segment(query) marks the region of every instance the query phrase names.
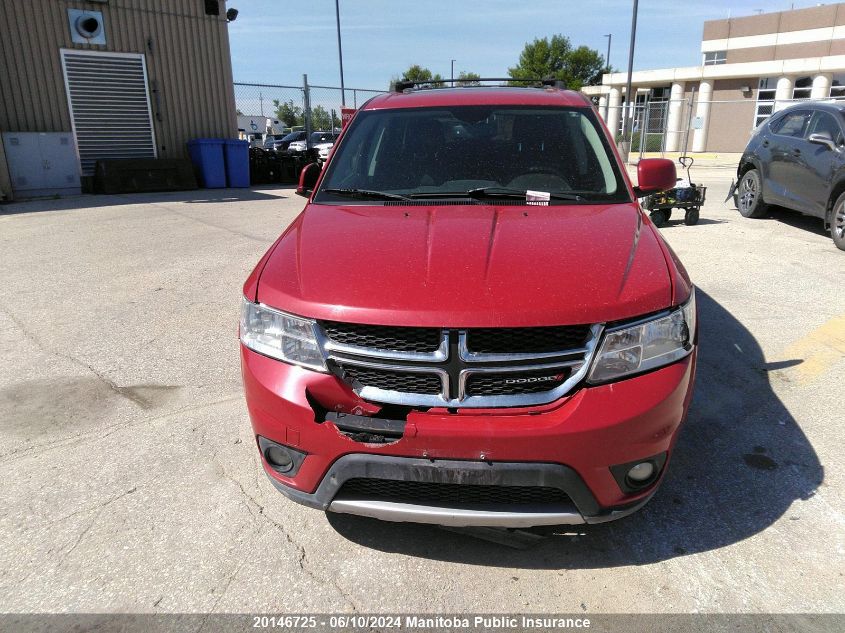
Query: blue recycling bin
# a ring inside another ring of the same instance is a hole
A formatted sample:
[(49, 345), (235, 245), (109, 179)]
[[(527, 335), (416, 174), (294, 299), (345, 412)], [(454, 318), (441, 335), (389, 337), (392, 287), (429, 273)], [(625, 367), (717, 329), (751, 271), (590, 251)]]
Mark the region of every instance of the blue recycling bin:
[(205, 188), (226, 188), (226, 172), (223, 147), (224, 143), (223, 139), (206, 139), (193, 139), (187, 143), (190, 157), (198, 173), (201, 185)]
[(228, 187), (233, 187), (242, 188), (250, 186), (249, 149), (249, 142), (245, 140), (228, 139), (224, 139), (224, 157), (226, 176)]

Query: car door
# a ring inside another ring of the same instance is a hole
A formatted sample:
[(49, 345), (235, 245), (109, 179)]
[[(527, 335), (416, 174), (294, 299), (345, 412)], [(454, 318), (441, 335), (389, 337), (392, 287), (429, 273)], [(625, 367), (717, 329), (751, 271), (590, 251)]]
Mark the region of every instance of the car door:
[(826, 144), (811, 143), (807, 140), (802, 154), (805, 170), (803, 188), (808, 207), (805, 212), (820, 217), (825, 217), (828, 199), (833, 183), (834, 176), (842, 167), (845, 160), (845, 137), (839, 119), (841, 115), (816, 109), (806, 131), (805, 139), (809, 139), (812, 134), (820, 134), (832, 139), (834, 146), (833, 150)]
[(766, 202), (782, 205), (802, 212), (807, 205), (801, 190), (806, 167), (802, 159), (802, 154), (806, 147), (805, 135), (813, 112), (808, 109), (800, 109), (788, 112), (771, 125), (769, 129), (770, 133), (763, 139), (762, 144), (768, 149), (770, 158), (764, 184)]

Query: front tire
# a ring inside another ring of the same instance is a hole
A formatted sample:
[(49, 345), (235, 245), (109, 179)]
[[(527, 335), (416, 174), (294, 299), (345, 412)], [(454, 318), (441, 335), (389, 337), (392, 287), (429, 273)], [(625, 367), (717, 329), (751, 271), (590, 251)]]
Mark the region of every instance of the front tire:
[(737, 188), (737, 206), (740, 213), (743, 217), (750, 218), (760, 218), (765, 216), (768, 211), (768, 207), (762, 199), (762, 186), (760, 174), (756, 169), (751, 169), (744, 174)]
[(835, 202), (831, 218), (831, 233), (834, 244), (841, 250), (845, 250), (845, 192)]

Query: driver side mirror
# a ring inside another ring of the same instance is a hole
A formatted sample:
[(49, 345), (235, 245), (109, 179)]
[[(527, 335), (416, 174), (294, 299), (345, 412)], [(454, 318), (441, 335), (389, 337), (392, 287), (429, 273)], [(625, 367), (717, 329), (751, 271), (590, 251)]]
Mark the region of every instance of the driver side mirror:
[(817, 133), (810, 134), (807, 139), (809, 143), (815, 144), (822, 145), (826, 147), (832, 151), (836, 149), (836, 146), (832, 138), (829, 133), (825, 132)]
[(316, 163), (308, 163), (302, 170), (300, 174), (299, 183), (295, 193), (300, 196), (309, 197), (314, 188), (315, 187), (320, 175), (321, 169), (320, 165)]
[(668, 159), (653, 158), (651, 159), (643, 159), (639, 161), (637, 169), (638, 173), (638, 183), (634, 190), (635, 195), (639, 198), (645, 196), (674, 188), (677, 182), (677, 174), (674, 162)]

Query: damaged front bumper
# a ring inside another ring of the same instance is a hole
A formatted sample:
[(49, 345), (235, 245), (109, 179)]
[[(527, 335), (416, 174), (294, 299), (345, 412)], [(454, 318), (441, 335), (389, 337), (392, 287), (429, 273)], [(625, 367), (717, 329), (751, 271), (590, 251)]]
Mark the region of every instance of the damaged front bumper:
[[(643, 507), (655, 493), (691, 397), (696, 353), (670, 366), (614, 384), (581, 388), (552, 404), (520, 409), (409, 411), (401, 423), (388, 425), (392, 412), (362, 400), (335, 376), (313, 372), (261, 356), (241, 346), (242, 368), (246, 398), (255, 435), (302, 452), (305, 456), (292, 477), (276, 471), (261, 455), (265, 472), (279, 490), (294, 501), (323, 510), (368, 516), (380, 519), (457, 526), (527, 527), (541, 525), (595, 523), (623, 517)], [(660, 467), (655, 479), (636, 491), (617, 481), (610, 468), (643, 459), (655, 459)], [(453, 486), (503, 492), (502, 501), (485, 496), (428, 502), (434, 489)], [(407, 484), (415, 488), (431, 485), (422, 495), (405, 499), (392, 494), (397, 490), (408, 492)], [(371, 495), (361, 482), (387, 482), (386, 493)], [(362, 417), (371, 419), (370, 428), (343, 428)], [(516, 490), (528, 496), (514, 504)]]
[[(654, 490), (645, 498), (626, 506), (609, 510), (600, 508), (584, 482), (572, 468), (557, 464), (475, 462), (452, 460), (434, 460), (364, 454), (350, 454), (342, 457), (333, 464), (314, 493), (304, 493), (283, 484), (268, 472), (268, 477), (280, 492), (296, 502), (321, 510), (359, 515), (388, 521), (425, 523), (457, 527), (478, 526), (520, 528), (547, 525), (598, 523), (617, 519), (637, 511), (650, 500)], [(402, 482), (406, 481), (450, 485), (499, 487), (503, 486), (555, 488), (567, 492), (568, 499), (553, 503), (479, 505), (475, 504), (454, 505), (440, 503), (436, 505), (370, 498), (343, 492), (346, 482), (358, 479), (370, 479)]]

